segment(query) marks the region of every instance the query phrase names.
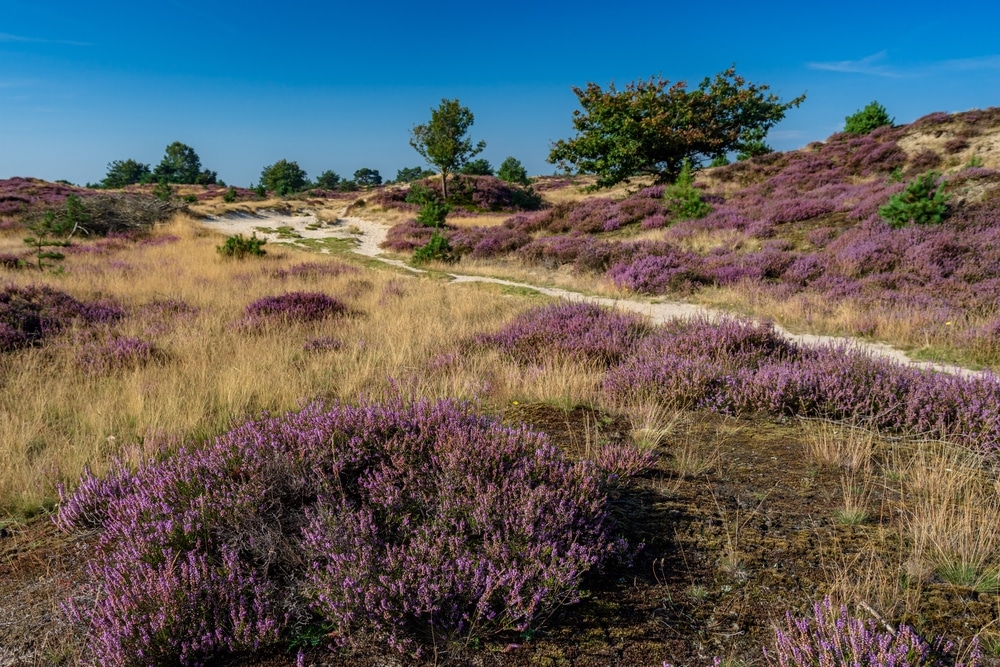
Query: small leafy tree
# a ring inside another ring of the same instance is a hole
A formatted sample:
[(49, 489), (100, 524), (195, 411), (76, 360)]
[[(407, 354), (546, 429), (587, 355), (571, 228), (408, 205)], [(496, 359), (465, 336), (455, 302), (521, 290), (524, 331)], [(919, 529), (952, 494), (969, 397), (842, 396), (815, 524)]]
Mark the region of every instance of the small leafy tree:
[(180, 142), (174, 142), (166, 147), (164, 157), (153, 171), (152, 176), (155, 180), (169, 183), (190, 184), (201, 183), (210, 178), (210, 182), (214, 182), (214, 172), (202, 171), (202, 166), (199, 157), (193, 148)]
[(890, 198), (887, 204), (879, 209), (879, 214), (891, 227), (900, 228), (911, 222), (918, 224), (940, 224), (948, 215), (947, 196), (942, 191), (944, 184), (938, 172), (930, 171), (918, 177), (907, 185), (903, 192), (897, 193)]
[(382, 178), (378, 170), (365, 167), (357, 170), (354, 174), (354, 181), (359, 185), (368, 189), (382, 184)]
[(460, 173), (467, 175), (494, 175), (494, 169), (487, 159), (483, 158), (478, 158), (468, 162), (461, 167)]
[(678, 220), (702, 218), (711, 211), (711, 206), (702, 200), (700, 192), (694, 186), (693, 170), (689, 161), (685, 161), (675, 183), (665, 189), (663, 196), (667, 207)]
[(132, 159), (111, 161), (108, 165), (108, 169), (105, 177), (101, 183), (101, 187), (111, 189), (123, 188), (129, 185), (148, 182), (152, 175), (149, 165), (140, 163)]
[(504, 181), (524, 185), (528, 185), (530, 182), (527, 172), (520, 161), (513, 157), (507, 157), (501, 164), (497, 172), (497, 177)]
[(335, 191), (341, 181), (341, 178), (338, 174), (331, 170), (326, 170), (319, 175), (316, 179), (315, 185), (318, 188), (326, 190)]
[(261, 183), (266, 189), (274, 192), (279, 196), (283, 196), (300, 191), (306, 186), (307, 180), (306, 172), (300, 168), (296, 162), (283, 159), (271, 165), (265, 166), (261, 173)]
[(749, 83), (731, 67), (712, 78), (705, 78), (697, 88), (689, 91), (684, 82), (673, 84), (660, 77), (628, 84), (621, 92), (612, 84), (605, 90), (593, 83), (573, 89), (583, 110), (575, 110), (573, 121), (578, 136), (554, 143), (548, 158), (550, 162), (599, 176), (595, 188), (609, 187), (639, 175), (654, 175), (659, 182), (672, 182), (679, 173), (685, 159), (697, 163), (730, 152), (754, 152), (761, 149), (766, 132), (782, 119), (788, 109), (799, 106), (805, 95), (783, 102), (764, 85)]
[(442, 179), (442, 188), (445, 200), (447, 200), (447, 176), (457, 171), (466, 163), (485, 148), (485, 141), (480, 141), (475, 144), (466, 136), (470, 127), (474, 122), (474, 116), (468, 108), (461, 105), (457, 99), (450, 100), (442, 99), (441, 105), (436, 109), (431, 109), (431, 119), (428, 123), (414, 126), (411, 131), (410, 145), (430, 164), (438, 168)]
[(865, 135), (880, 127), (886, 126), (893, 127), (894, 119), (889, 116), (885, 107), (875, 100), (865, 107), (846, 117), (844, 132), (849, 134), (860, 135)]

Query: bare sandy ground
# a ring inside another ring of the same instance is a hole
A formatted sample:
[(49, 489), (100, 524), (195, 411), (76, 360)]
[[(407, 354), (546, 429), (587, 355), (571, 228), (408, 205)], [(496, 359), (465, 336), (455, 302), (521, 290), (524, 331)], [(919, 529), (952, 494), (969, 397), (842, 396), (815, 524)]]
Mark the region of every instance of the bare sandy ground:
[[(384, 263), (416, 273), (425, 272), (401, 261), (383, 257), (380, 246), (386, 238), (388, 225), (355, 217), (341, 217), (334, 223), (321, 223), (314, 215), (302, 214), (294, 215), (273, 211), (262, 211), (257, 214), (233, 214), (205, 219), (204, 225), (225, 234), (256, 234), (272, 242), (294, 243), (294, 239), (275, 231), (280, 227), (289, 228), (304, 239), (338, 238), (350, 238), (356, 241), (355, 253), (380, 260)], [(543, 294), (576, 302), (587, 302), (643, 314), (656, 324), (679, 318), (706, 317), (714, 319), (724, 317), (727, 313), (699, 305), (673, 301), (630, 299), (617, 299), (593, 296), (567, 290), (487, 277), (451, 273), (453, 283), (483, 282), (530, 289)], [(775, 325), (775, 330), (787, 339), (803, 345), (814, 346), (835, 344), (846, 345), (905, 365), (965, 376), (979, 375), (983, 372), (946, 364), (912, 360), (903, 351), (886, 344), (847, 338), (808, 334), (795, 334)]]

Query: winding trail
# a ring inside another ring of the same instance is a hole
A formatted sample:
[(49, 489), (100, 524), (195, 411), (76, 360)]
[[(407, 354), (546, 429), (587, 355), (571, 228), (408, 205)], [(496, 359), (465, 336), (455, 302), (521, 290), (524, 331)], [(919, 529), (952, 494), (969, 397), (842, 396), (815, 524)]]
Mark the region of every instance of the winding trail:
[[(266, 210), (257, 214), (239, 214), (207, 219), (206, 226), (227, 233), (259, 232), (270, 241), (292, 243), (297, 241), (262, 229), (274, 225), (291, 228), (302, 238), (353, 238), (358, 243), (352, 252), (419, 275), (427, 272), (399, 260), (382, 257), (381, 244), (385, 241), (389, 225), (351, 216), (339, 217), (333, 226), (320, 226), (313, 215), (290, 215)], [(541, 286), (496, 278), (447, 272), (453, 283), (489, 283), (532, 290), (542, 294), (575, 302), (591, 303), (638, 313), (658, 324), (677, 318), (706, 317), (710, 319), (718, 319), (732, 315), (723, 311), (700, 305), (674, 301), (658, 301), (654, 303), (637, 299), (623, 299), (594, 296), (559, 288)], [(775, 324), (773, 329), (787, 339), (804, 346), (845, 345), (912, 367), (968, 377), (988, 374), (990, 371), (979, 371), (948, 364), (913, 360), (904, 352), (888, 344), (871, 342), (845, 337), (793, 333)]]

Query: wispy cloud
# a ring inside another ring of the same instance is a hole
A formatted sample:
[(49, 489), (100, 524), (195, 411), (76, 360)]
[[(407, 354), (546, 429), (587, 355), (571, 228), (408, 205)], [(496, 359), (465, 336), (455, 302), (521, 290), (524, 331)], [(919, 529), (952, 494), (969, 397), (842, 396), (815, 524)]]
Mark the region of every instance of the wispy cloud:
[(24, 43), (47, 44), (53, 44), (75, 46), (83, 47), (92, 46), (89, 43), (69, 40), (47, 39), (43, 38), (31, 37), (0, 32), (0, 43)]
[(851, 60), (820, 62), (810, 62), (806, 65), (812, 69), (846, 73), (856, 73), (886, 77), (897, 77), (904, 76), (893, 68), (881, 63), (887, 56), (887, 51), (882, 51), (858, 60)]
[(807, 66), (812, 69), (845, 73), (851, 73), (891, 78), (913, 78), (934, 75), (985, 70), (1000, 70), (1000, 55), (994, 55), (957, 59), (950, 59), (910, 66), (896, 66), (886, 63), (888, 52), (884, 50), (857, 60), (851, 60), (820, 62), (808, 62)]

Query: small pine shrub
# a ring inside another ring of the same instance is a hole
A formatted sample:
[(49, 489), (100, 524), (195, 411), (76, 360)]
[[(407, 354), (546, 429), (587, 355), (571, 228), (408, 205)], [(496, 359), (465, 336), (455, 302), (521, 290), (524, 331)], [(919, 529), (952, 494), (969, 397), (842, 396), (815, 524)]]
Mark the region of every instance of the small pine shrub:
[(875, 100), (867, 106), (851, 115), (846, 117), (844, 132), (848, 134), (859, 135), (865, 135), (870, 133), (880, 127), (887, 126), (892, 127), (895, 119), (890, 117), (884, 107)]
[(447, 238), (435, 231), (431, 238), (425, 245), (418, 248), (414, 251), (413, 260), (415, 264), (422, 264), (434, 261), (453, 262), (454, 258)]
[(241, 260), (248, 256), (260, 257), (267, 254), (263, 247), (266, 243), (266, 239), (260, 238), (254, 233), (250, 238), (246, 238), (239, 234), (227, 238), (224, 244), (216, 248), (218, 253), (224, 257)]
[(227, 203), (233, 203), (237, 201), (237, 192), (235, 188), (229, 187), (225, 192), (223, 196), (223, 201)]
[(443, 224), (450, 209), (449, 205), (436, 200), (432, 200), (424, 204), (418, 213), (416, 218), (419, 223), (425, 226), (438, 228)]
[(947, 197), (942, 191), (944, 183), (937, 172), (931, 171), (920, 176), (906, 186), (905, 190), (892, 196), (887, 204), (879, 209), (879, 214), (891, 227), (900, 228), (911, 222), (918, 224), (940, 224), (948, 214)]
[(690, 162), (686, 160), (674, 184), (666, 188), (663, 195), (668, 209), (680, 220), (701, 218), (707, 215), (712, 209), (711, 205), (703, 201), (698, 190), (694, 188), (694, 178)]
[(173, 194), (173, 189), (166, 180), (160, 180), (152, 191), (153, 196), (162, 201), (169, 201)]

